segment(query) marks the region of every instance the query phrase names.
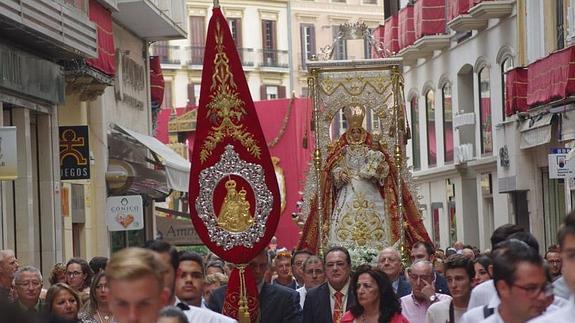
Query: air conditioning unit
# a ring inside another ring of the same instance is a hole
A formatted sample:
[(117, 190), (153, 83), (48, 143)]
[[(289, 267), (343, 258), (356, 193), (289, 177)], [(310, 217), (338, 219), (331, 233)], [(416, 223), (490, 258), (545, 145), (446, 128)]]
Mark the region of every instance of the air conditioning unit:
[(455, 164), (461, 164), (474, 159), (473, 146), (472, 144), (468, 143), (469, 144), (465, 144), (457, 146), (456, 146), (454, 150), (455, 154)]

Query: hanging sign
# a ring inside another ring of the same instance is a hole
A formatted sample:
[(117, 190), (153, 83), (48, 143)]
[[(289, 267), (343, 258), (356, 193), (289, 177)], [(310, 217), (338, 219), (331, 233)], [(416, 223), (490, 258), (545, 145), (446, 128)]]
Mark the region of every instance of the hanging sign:
[(8, 127), (0, 127), (0, 180), (13, 180), (17, 178), (17, 152), (16, 129), (15, 125)]
[(71, 180), (90, 179), (90, 154), (88, 134), (88, 126), (59, 126), (60, 167), (61, 180)]
[(144, 218), (142, 195), (131, 195), (129, 196), (112, 196), (107, 198), (106, 211), (107, 209), (107, 220), (108, 230), (112, 232), (115, 231), (121, 231), (138, 230), (143, 229), (144, 225), (143, 217)]
[(575, 176), (575, 159), (567, 159), (567, 156), (571, 148), (553, 148), (548, 156), (549, 172), (549, 179), (568, 178)]

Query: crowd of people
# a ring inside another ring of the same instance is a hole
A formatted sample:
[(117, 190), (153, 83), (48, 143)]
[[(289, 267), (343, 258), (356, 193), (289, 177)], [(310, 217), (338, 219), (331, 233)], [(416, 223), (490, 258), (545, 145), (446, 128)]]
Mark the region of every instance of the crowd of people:
[[(389, 322), (394, 323), (470, 323), (575, 322), (575, 302), (572, 295), (575, 290), (575, 213), (570, 213), (559, 229), (556, 246), (549, 247), (541, 256), (538, 240), (517, 225), (507, 224), (496, 229), (491, 236), (491, 249), (482, 253), (477, 249), (458, 242), (444, 251), (426, 242), (415, 243), (410, 250), (410, 264), (404, 266), (400, 252), (391, 246), (381, 250), (376, 263), (353, 268), (348, 250), (340, 246), (330, 247), (322, 258), (305, 250), (296, 251), (265, 249), (249, 263), (258, 288), (259, 305), (258, 322), (351, 323)], [(0, 320), (7, 322), (87, 322), (91, 323), (134, 322), (188, 323), (193, 322), (236, 322), (237, 318), (223, 316), (228, 276), (233, 266), (210, 254), (205, 257), (191, 251), (180, 251), (165, 241), (152, 240), (142, 248), (127, 248), (113, 254), (111, 258), (95, 257), (88, 262), (80, 258), (72, 258), (65, 264), (55, 265), (46, 283), (39, 269), (32, 266), (21, 266), (12, 250), (0, 250)]]

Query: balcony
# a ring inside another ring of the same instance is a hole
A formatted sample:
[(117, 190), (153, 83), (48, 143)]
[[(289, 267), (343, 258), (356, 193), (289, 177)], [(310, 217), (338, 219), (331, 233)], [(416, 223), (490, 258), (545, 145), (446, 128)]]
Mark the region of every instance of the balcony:
[(289, 68), (289, 58), (288, 51), (284, 50), (270, 49), (261, 49), (258, 53), (259, 66), (265, 68)]
[(186, 38), (187, 34), (186, 29), (186, 13), (185, 0), (117, 0), (119, 12), (113, 13), (113, 17), (124, 26), (126, 26), (139, 37), (148, 41), (153, 41)]
[(152, 56), (158, 56), (161, 64), (166, 65), (181, 65), (181, 60), (179, 56), (180, 46), (175, 46), (163, 44), (154, 44), (152, 47)]
[(449, 0), (448, 21), (448, 27), (457, 32), (467, 32), (473, 30), (481, 30), (486, 28), (488, 23), (489, 19), (499, 19), (504, 18), (512, 14), (515, 3), (515, 0), (493, 0), (489, 1), (481, 0)]
[(0, 35), (16, 43), (23, 44), (56, 59), (71, 59), (91, 57), (97, 57), (97, 46), (96, 25), (90, 21), (87, 12), (88, 4), (87, 0), (71, 1), (37, 0), (1, 0), (0, 5)]
[[(420, 0), (414, 3), (413, 12), (413, 20), (415, 35), (415, 42), (410, 46), (404, 48), (396, 55), (402, 57), (405, 65), (412, 65), (416, 63), (419, 58), (428, 58), (432, 56), (434, 51), (443, 49), (450, 46), (450, 36), (446, 34), (446, 25), (445, 0)], [(402, 23), (400, 14), (400, 27)]]
[[(205, 48), (204, 46), (190, 46), (185, 48), (184, 53), (186, 60), (186, 65), (192, 68), (197, 68), (201, 69), (203, 65)], [(244, 68), (248, 67), (255, 67), (255, 50), (252, 48), (238, 48), (238, 53), (241, 61)]]

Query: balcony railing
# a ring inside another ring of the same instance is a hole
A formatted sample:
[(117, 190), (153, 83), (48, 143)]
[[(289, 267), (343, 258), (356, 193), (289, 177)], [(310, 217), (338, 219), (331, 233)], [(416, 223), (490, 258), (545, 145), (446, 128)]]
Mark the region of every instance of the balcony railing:
[(260, 66), (264, 67), (289, 68), (289, 60), (288, 51), (284, 50), (270, 49), (263, 49), (258, 52), (259, 56)]
[(181, 64), (181, 60), (179, 57), (180, 46), (177, 46), (158, 44), (153, 45), (152, 54), (159, 57), (161, 64), (172, 64), (177, 65)]
[[(204, 46), (190, 46), (185, 48), (185, 56), (187, 60), (187, 65), (203, 65), (205, 48)], [(238, 48), (238, 53), (243, 66), (246, 67), (255, 67), (255, 50), (252, 48)]]

